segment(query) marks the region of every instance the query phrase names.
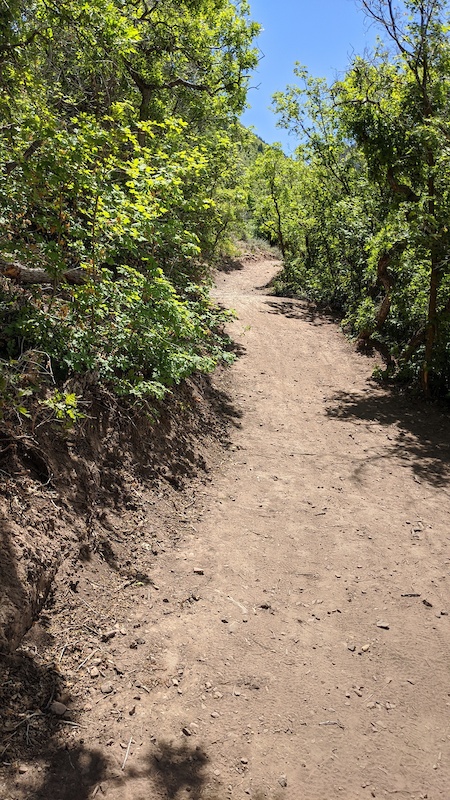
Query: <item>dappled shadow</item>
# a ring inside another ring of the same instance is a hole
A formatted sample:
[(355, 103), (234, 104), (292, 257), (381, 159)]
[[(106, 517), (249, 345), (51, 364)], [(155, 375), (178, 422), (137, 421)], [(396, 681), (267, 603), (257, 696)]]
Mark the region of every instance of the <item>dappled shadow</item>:
[(11, 797), (16, 795), (16, 789), (20, 788), (20, 797), (25, 797), (29, 800), (87, 800), (92, 797), (95, 789), (107, 774), (108, 762), (100, 751), (85, 746), (82, 740), (72, 742), (67, 737), (68, 731), (75, 731), (79, 728), (76, 711), (71, 710), (71, 704), (62, 718), (57, 716), (49, 710), (52, 702), (67, 693), (65, 678), (53, 664), (42, 664), (34, 651), (39, 651), (49, 636), (43, 629), (30, 638), (30, 642), (37, 642), (41, 647), (30, 644), (13, 654), (0, 656), (0, 766), (5, 785), (11, 787)]
[(269, 314), (280, 315), (287, 317), (289, 319), (304, 319), (306, 309), (305, 304), (300, 301), (292, 300), (287, 300), (283, 298), (275, 300), (265, 301), (265, 305), (267, 308)]
[(333, 324), (339, 321), (339, 317), (333, 313), (330, 309), (321, 309), (317, 306), (298, 299), (293, 299), (279, 298), (266, 301), (265, 304), (268, 308), (268, 313), (278, 315), (282, 315), (289, 319), (301, 319), (315, 325)]
[(229, 256), (224, 256), (220, 261), (217, 267), (217, 271), (226, 273), (227, 274), (244, 269), (244, 264), (240, 259)]
[[(45, 759), (48, 765), (41, 785), (33, 790), (28, 795), (29, 800), (86, 800), (93, 797), (95, 790), (107, 776), (108, 762), (99, 750), (87, 748), (82, 745), (77, 745), (69, 747), (61, 747), (49, 754), (45, 754)], [(99, 796), (104, 794), (100, 791)]]
[[(396, 457), (409, 465), (414, 475), (419, 479), (437, 487), (447, 486), (450, 478), (450, 418), (442, 410), (424, 403), (400, 396), (398, 392), (380, 391), (362, 395), (348, 392), (338, 392), (329, 401), (328, 416), (338, 419), (366, 421), (399, 428), (397, 434), (385, 456), (375, 456), (375, 459)], [(394, 437), (396, 430), (391, 428), (390, 434)]]
[[(50, 705), (65, 690), (65, 680), (53, 664), (41, 664), (34, 651), (39, 648), (31, 645), (11, 655), (0, 656), (0, 762), (5, 780), (12, 786), (20, 779), (21, 796), (36, 800), (87, 800), (105, 767), (102, 757), (78, 745), (58, 744), (59, 734), (68, 730), (68, 725), (75, 725), (73, 712), (68, 711), (63, 720), (50, 712)], [(40, 639), (50, 637), (43, 629), (39, 634)], [(36, 782), (36, 766), (42, 770)], [(22, 770), (18, 773), (19, 764)]]
[(227, 420), (228, 424), (231, 424), (235, 427), (241, 428), (241, 420), (243, 416), (243, 412), (237, 408), (231, 398), (226, 392), (216, 389), (214, 389), (213, 401), (218, 412)]
[[(87, 800), (95, 795), (103, 796), (109, 785), (117, 790), (129, 783), (137, 784), (132, 795), (138, 800), (156, 796), (170, 800), (179, 800), (187, 792), (192, 800), (200, 800), (207, 780), (206, 768), (209, 763), (209, 757), (201, 746), (193, 746), (187, 741), (177, 744), (152, 741), (146, 754), (130, 739), (131, 748), (121, 755), (122, 764), (111, 753), (84, 743), (82, 721), (70, 707), (61, 719), (50, 712), (50, 704), (65, 688), (65, 680), (53, 665), (40, 665), (36, 656), (29, 653), (19, 652), (11, 656), (0, 656), (0, 766), (5, 787), (20, 790), (20, 797), (26, 797), (30, 800)], [(75, 737), (67, 735), (71, 730)]]
[(202, 789), (206, 781), (204, 769), (210, 760), (201, 747), (190, 747), (187, 743), (177, 746), (162, 742), (158, 745), (158, 752), (149, 758), (150, 772), (159, 792), (159, 796), (174, 800), (179, 797), (180, 792), (187, 791), (192, 800), (200, 800)]

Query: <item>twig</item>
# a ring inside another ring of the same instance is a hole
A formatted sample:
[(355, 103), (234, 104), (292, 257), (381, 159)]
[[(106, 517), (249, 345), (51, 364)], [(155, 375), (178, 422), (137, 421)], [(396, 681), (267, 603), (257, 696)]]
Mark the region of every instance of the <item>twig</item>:
[[(30, 720), (34, 717), (41, 716), (42, 712), (38, 711), (34, 712), (27, 716), (16, 725), (11, 733), (6, 737), (5, 741), (8, 742), (15, 736), (21, 726), (25, 724), (27, 725), (27, 732), (26, 736), (28, 737), (28, 732)], [(8, 744), (0, 754), (1, 757), (5, 753), (9, 746)]]
[(246, 607), (229, 595), (224, 595), (224, 593), (217, 589), (215, 589), (215, 592), (225, 597), (231, 602), (239, 608), (244, 614), (248, 614)]
[(263, 649), (273, 653), (277, 655), (277, 651), (272, 648), (261, 643), (253, 637), (252, 642), (250, 642), (250, 640), (246, 638), (245, 641), (251, 646), (252, 643), (255, 643)]
[(80, 724), (71, 721), (69, 720), (61, 719), (59, 720), (62, 724), (63, 723), (72, 727), (81, 728), (87, 728), (87, 726), (84, 726)]
[(83, 667), (86, 663), (95, 653), (99, 652), (98, 648), (94, 650), (77, 666), (76, 671), (77, 671)]
[(337, 726), (344, 730), (344, 725), (338, 720), (328, 720), (323, 722), (319, 723), (320, 726)]
[(130, 738), (126, 752), (123, 763), (121, 769), (123, 771), (125, 767), (129, 754), (132, 742), (133, 742), (133, 738), (131, 736)]

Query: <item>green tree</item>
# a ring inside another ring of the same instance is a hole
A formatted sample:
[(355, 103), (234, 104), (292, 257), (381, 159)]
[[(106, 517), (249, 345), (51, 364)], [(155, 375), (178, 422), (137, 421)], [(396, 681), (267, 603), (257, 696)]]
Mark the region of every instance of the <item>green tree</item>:
[[(32, 4), (0, 1), (6, 12), (0, 16), (0, 271), (4, 277), (0, 289), (2, 375), (10, 369), (11, 384), (20, 386), (20, 367), (7, 362), (28, 348), (45, 352), (54, 375), (64, 379), (77, 372), (89, 371), (118, 391), (152, 393), (156, 385), (168, 387), (193, 369), (209, 369), (226, 354), (213, 331), (223, 316), (212, 307), (201, 283), (209, 278), (205, 261), (221, 243), (230, 224), (236, 155), (241, 137), (238, 116), (244, 105), (248, 76), (257, 59), (252, 40), (259, 27), (250, 20), (247, 3), (228, 0), (145, 1), (95, 0), (89, 2), (37, 0)], [(25, 288), (13, 289), (11, 278)]]
[[(439, 370), (439, 362), (446, 358), (447, 274), (447, 266), (450, 241), (447, 224), (449, 212), (449, 176), (447, 155), (449, 101), (447, 88), (449, 79), (450, 51), (443, 13), (447, 4), (438, 0), (407, 0), (404, 11), (390, 0), (378, 1), (364, 0), (363, 5), (369, 17), (378, 22), (394, 47), (394, 53), (385, 50), (378, 53), (374, 64), (358, 58), (344, 81), (336, 86), (336, 100), (340, 107), (344, 130), (355, 139), (365, 154), (372, 179), (384, 183), (391, 193), (390, 204), (383, 236), (379, 238), (387, 261), (404, 253), (406, 260), (414, 249), (418, 272), (428, 271), (427, 306), (423, 335), (425, 346), (421, 380), (428, 394), (430, 370)], [(407, 351), (408, 357), (422, 338), (421, 331), (416, 331)]]
[(275, 96), (280, 122), (301, 141), (297, 156), (305, 166), (292, 202), (298, 208), (300, 195), (306, 213), (307, 247), (299, 246), (295, 254), (290, 256), (283, 276), (287, 283), (329, 300), (337, 298), (360, 343), (375, 343), (401, 372), (418, 371), (426, 394), (450, 390), (450, 318), (448, 254), (450, 246), (448, 222), (450, 177), (448, 160), (450, 52), (446, 19), (449, 4), (443, 0), (408, 0), (400, 5), (390, 0), (362, 0), (370, 19), (380, 25), (383, 36), (372, 59), (356, 57), (344, 78), (328, 88), (324, 81), (313, 79), (299, 66), (295, 71), (302, 82)]

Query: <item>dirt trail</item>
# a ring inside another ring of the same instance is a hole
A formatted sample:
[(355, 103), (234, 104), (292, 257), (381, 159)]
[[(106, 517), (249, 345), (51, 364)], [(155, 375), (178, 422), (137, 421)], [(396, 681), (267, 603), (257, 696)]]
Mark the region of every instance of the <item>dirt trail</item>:
[[(329, 319), (313, 314), (302, 302), (272, 298), (264, 288), (276, 269), (273, 261), (255, 261), (238, 270), (218, 275), (216, 297), (239, 312), (231, 332), (242, 354), (226, 378), (235, 409), (231, 451), (201, 499), (203, 512), (195, 515), (176, 551), (154, 570), (160, 598), (189, 597), (190, 602), (154, 622), (145, 601), (134, 612), (146, 643), (136, 651), (136, 670), (153, 669), (155, 652), (163, 680), (153, 688), (128, 678), (128, 706), (112, 695), (101, 700), (105, 722), (99, 740), (102, 756), (117, 766), (73, 800), (106, 795), (109, 800), (227, 800), (279, 800), (323, 800), (398, 797), (435, 800), (450, 797), (450, 533), (448, 523), (449, 423), (432, 410), (411, 407), (368, 380), (372, 365), (356, 354)], [(58, 784), (47, 796), (57, 800), (73, 797)], [(114, 713), (123, 712), (120, 738), (115, 733)]]

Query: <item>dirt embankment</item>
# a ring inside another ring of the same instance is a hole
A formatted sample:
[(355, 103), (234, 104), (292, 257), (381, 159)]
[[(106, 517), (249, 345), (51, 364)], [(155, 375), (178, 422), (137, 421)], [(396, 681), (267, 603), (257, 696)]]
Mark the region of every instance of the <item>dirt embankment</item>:
[(227, 411), (225, 398), (212, 389), (209, 380), (200, 378), (188, 381), (151, 415), (141, 412), (125, 411), (114, 398), (104, 395), (93, 399), (87, 419), (74, 431), (65, 431), (56, 423), (10, 439), (4, 434), (0, 465), (3, 485), (0, 495), (0, 652), (7, 653), (15, 649), (46, 603), (62, 564), (86, 562), (96, 553), (124, 576), (131, 579), (142, 570), (127, 553), (118, 554), (110, 535), (114, 528), (110, 518), (139, 510), (141, 499), (139, 488), (143, 484), (154, 492), (169, 497), (199, 473), (206, 476), (208, 452), (225, 436)]
[[(241, 357), (231, 371), (214, 379), (229, 425), (220, 450), (211, 444), (211, 472), (200, 467), (216, 417), (202, 392), (185, 400), (166, 426), (174, 448), (152, 456), (152, 448), (134, 462), (147, 437), (125, 421), (120, 438), (115, 433), (101, 460), (84, 456), (86, 463), (101, 463), (95, 511), (76, 532), (77, 480), (66, 504), (53, 510), (80, 546), (91, 543), (86, 561), (67, 559), (57, 576), (56, 590), (14, 657), (0, 659), (3, 684), (0, 796), (6, 800), (86, 800), (96, 797), (120, 800), (366, 800), (396, 796), (417, 800), (448, 800), (450, 781), (449, 673), (450, 653), (450, 543), (448, 524), (450, 461), (449, 416), (394, 395), (370, 381), (372, 365), (343, 338), (334, 322), (301, 302), (270, 296), (266, 287), (277, 266), (262, 259), (232, 265), (216, 279), (218, 299), (239, 312), (231, 331)], [(167, 475), (145, 480), (146, 463), (159, 463), (167, 451)], [(193, 443), (182, 442), (186, 413), (199, 420)], [(38, 485), (29, 478), (19, 499), (26, 504)], [(121, 473), (115, 504), (104, 487)], [(40, 487), (32, 504), (41, 523), (40, 499), (49, 489)], [(179, 471), (186, 478), (180, 492)]]

